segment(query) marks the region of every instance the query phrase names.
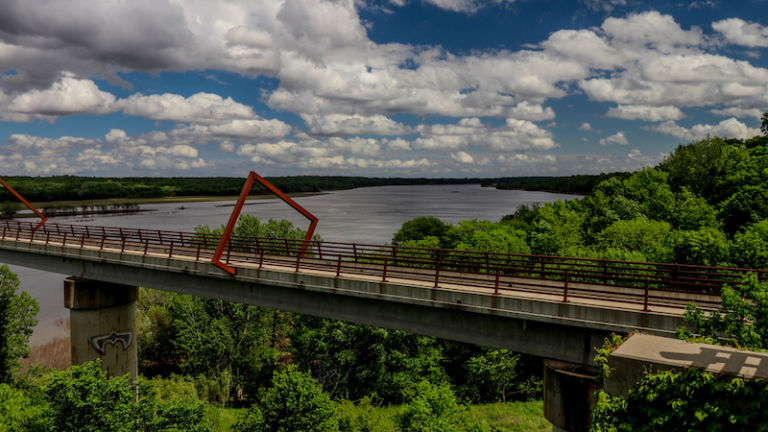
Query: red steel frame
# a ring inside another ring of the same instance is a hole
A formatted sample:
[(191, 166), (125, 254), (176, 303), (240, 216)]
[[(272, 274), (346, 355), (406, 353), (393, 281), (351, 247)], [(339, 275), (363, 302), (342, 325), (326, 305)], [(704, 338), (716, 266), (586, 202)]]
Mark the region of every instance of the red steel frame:
[(22, 196), (9, 185), (0, 177), (0, 183), (9, 191), (23, 203), (37, 215), (41, 218), (41, 221), (32, 229), (32, 233), (38, 230), (47, 220), (47, 218)]
[(253, 171), (251, 171), (248, 176), (216, 250), (210, 262), (232, 275), (236, 273), (235, 269), (222, 262), (221, 258), (226, 248), (248, 195), (255, 181), (257, 181), (275, 195), (307, 218), (310, 222), (309, 227), (298, 256), (300, 258), (304, 256), (307, 250), (319, 220), (312, 214), (297, 203), (265, 179)]

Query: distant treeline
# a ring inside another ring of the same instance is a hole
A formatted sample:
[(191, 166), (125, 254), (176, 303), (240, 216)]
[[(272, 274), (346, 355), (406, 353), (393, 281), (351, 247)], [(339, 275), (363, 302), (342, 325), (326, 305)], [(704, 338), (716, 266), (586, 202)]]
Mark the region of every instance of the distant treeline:
[(619, 172), (613, 173), (602, 173), (598, 175), (577, 175), (553, 177), (542, 176), (528, 177), (518, 177), (497, 179), (495, 183), (483, 182), (485, 186), (494, 186), (499, 189), (514, 189), (532, 191), (542, 191), (586, 195), (593, 191), (596, 185), (607, 179), (614, 177), (621, 179), (627, 178), (631, 173)]
[[(111, 198), (141, 198), (199, 196), (231, 196), (239, 194), (245, 179), (241, 177), (131, 177), (119, 178), (64, 176), (42, 177), (18, 177), (5, 177), (8, 183), (28, 200), (40, 202), (59, 200), (85, 200)], [(458, 184), (480, 183), (505, 189), (543, 190), (570, 193), (588, 193), (594, 185), (611, 174), (598, 176), (495, 178), (403, 178), (324, 176), (267, 177), (266, 178), (285, 193), (315, 192), (363, 187), (391, 185)], [(14, 200), (9, 192), (0, 187), (0, 201)], [(252, 194), (268, 193), (258, 184), (252, 189)]]

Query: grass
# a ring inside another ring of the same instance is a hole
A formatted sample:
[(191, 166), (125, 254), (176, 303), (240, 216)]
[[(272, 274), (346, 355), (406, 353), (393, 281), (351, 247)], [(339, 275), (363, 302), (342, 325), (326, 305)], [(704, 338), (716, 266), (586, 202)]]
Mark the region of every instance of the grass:
[[(498, 432), (551, 432), (552, 424), (543, 417), (543, 401), (534, 401), (499, 403), (476, 405), (469, 405), (463, 415), (469, 424), (474, 423), (481, 419), (485, 421), (491, 431)], [(374, 407), (367, 404), (356, 405), (349, 401), (342, 401), (339, 406), (339, 416), (347, 419), (362, 430), (373, 432), (399, 432), (395, 419), (402, 408), (401, 406)], [(222, 408), (217, 408), (219, 415), (219, 432), (230, 432), (239, 414), (244, 413), (246, 409)]]

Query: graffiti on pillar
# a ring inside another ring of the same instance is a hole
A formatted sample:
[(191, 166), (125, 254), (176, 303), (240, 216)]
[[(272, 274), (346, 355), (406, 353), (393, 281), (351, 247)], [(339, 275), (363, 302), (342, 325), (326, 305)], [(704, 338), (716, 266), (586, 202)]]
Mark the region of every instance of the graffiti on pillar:
[(105, 349), (107, 344), (110, 344), (116, 347), (118, 343), (122, 344), (123, 350), (127, 350), (132, 341), (132, 332), (117, 332), (113, 331), (106, 335), (94, 336), (90, 338), (91, 345), (98, 354), (105, 355)]

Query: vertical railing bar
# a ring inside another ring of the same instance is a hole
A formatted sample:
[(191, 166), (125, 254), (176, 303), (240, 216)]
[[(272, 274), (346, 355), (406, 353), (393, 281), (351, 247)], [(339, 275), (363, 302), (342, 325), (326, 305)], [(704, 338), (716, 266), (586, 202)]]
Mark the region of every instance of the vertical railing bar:
[(258, 269), (262, 269), (263, 265), (264, 257), (264, 250), (263, 247), (260, 251), (260, 254), (259, 265)]
[(387, 281), (387, 266), (388, 260), (385, 258), (383, 266), (382, 280), (380, 281), (383, 283)]
[(563, 297), (563, 301), (565, 304), (568, 300), (569, 277), (569, 271), (567, 268), (565, 271), (564, 292)]
[(439, 282), (440, 262), (440, 257), (439, 253), (436, 253), (435, 264), (435, 275), (434, 288), (438, 288)]
[(340, 275), (341, 270), (342, 258), (340, 254), (338, 257), (336, 269), (336, 277), (338, 278)]
[(199, 243), (197, 245), (196, 253), (195, 262), (199, 262), (201, 250), (201, 247)]
[(496, 267), (495, 282), (494, 295), (498, 295), (499, 293), (500, 270), (500, 269), (498, 266)]
[(647, 277), (646, 276), (645, 283), (644, 305), (644, 312), (648, 312), (649, 310), (648, 303), (649, 305), (649, 278)]
[(300, 266), (301, 254), (297, 254), (296, 264), (295, 268), (295, 272), (298, 273), (299, 271)]
[(146, 239), (145, 242), (143, 255), (146, 256), (148, 252), (149, 239)]
[(173, 255), (174, 243), (175, 243), (174, 240), (171, 240), (170, 245), (168, 257), (168, 259), (171, 259)]
[(355, 244), (353, 244), (353, 254), (355, 263), (359, 262), (358, 261), (357, 246), (356, 244)]

